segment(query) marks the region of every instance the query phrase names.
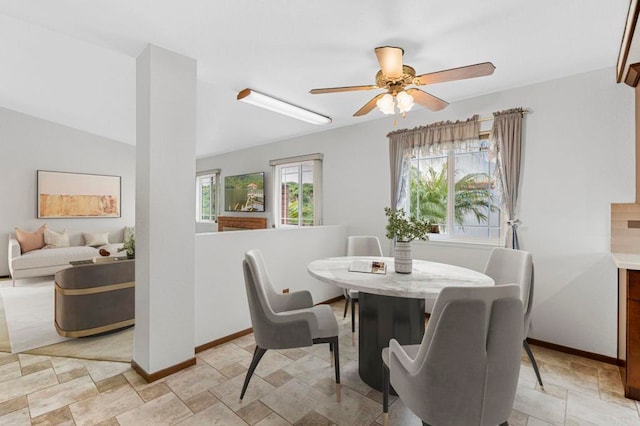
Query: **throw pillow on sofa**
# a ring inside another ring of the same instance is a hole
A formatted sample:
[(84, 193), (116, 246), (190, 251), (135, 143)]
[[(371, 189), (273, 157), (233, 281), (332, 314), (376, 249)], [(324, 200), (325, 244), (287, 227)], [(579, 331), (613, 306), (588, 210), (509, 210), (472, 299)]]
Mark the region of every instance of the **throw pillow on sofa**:
[(70, 242), (68, 233), (66, 229), (61, 233), (56, 232), (46, 228), (44, 234), (45, 248), (49, 249), (50, 248), (70, 247)]
[(85, 246), (97, 247), (109, 244), (108, 238), (109, 232), (99, 233), (87, 233), (83, 232), (83, 236), (85, 241)]
[(15, 229), (16, 237), (19, 243), (21, 249), (21, 253), (25, 253), (34, 250), (43, 248), (45, 245), (44, 234), (47, 227), (46, 223), (39, 228), (33, 232), (26, 231), (16, 227)]

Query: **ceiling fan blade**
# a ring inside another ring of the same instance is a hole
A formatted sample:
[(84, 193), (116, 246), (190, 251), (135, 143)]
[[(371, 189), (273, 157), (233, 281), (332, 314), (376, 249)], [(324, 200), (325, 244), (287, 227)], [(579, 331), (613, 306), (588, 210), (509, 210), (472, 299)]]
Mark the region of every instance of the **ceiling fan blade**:
[(356, 117), (364, 115), (368, 113), (373, 110), (376, 106), (377, 101), (383, 96), (385, 95), (385, 93), (381, 93), (376, 96), (367, 103), (355, 113), (352, 115)]
[(414, 98), (414, 101), (427, 108), (433, 111), (438, 111), (443, 109), (448, 106), (448, 102), (445, 101), (435, 96), (416, 88), (412, 88), (405, 91), (409, 94)]
[(403, 72), (403, 67), (402, 58), (404, 51), (402, 48), (387, 46), (375, 48), (375, 52), (383, 74), (388, 77), (395, 78), (402, 76)]
[(496, 67), (490, 62), (485, 62), (477, 64), (449, 69), (417, 76), (414, 80), (414, 84), (424, 85), (459, 80), (484, 76), (492, 75)]
[(360, 91), (376, 89), (379, 87), (376, 85), (364, 85), (362, 86), (348, 86), (344, 87), (326, 88), (314, 89), (310, 90), (311, 95), (312, 94), (335, 93), (343, 92), (356, 91)]

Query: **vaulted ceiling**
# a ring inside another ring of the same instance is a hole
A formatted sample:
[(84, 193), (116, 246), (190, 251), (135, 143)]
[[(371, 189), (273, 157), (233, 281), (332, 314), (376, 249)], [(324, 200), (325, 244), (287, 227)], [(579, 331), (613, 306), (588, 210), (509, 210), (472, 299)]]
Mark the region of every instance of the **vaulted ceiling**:
[[(0, 106), (8, 108), (127, 143), (135, 144), (135, 58), (149, 42), (198, 60), (198, 93), (197, 156), (203, 156), (243, 148), (383, 117), (378, 110), (358, 119), (351, 115), (378, 92), (358, 92), (324, 95), (309, 95), (311, 88), (350, 85), (373, 84), (378, 65), (373, 49), (384, 44), (405, 48), (404, 61), (420, 74), (490, 60), (497, 67), (493, 76), (428, 86), (427, 91), (449, 102), (615, 65), (629, 2), (624, 0), (484, 0), (441, 1), (437, 0), (356, 1), (334, 0), (234, 0), (222, 1), (200, 0), (0, 0)], [(334, 118), (328, 127), (309, 124), (235, 101), (237, 92), (247, 87)]]

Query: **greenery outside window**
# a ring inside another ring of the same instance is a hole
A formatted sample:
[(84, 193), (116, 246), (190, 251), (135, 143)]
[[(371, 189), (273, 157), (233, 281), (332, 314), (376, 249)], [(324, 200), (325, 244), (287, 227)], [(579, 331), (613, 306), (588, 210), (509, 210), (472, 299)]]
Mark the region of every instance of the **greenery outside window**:
[(196, 200), (197, 204), (196, 209), (196, 222), (217, 222), (219, 193), (219, 182), (220, 170), (210, 170), (212, 171), (200, 172), (196, 177)]
[(322, 155), (316, 154), (270, 161), (274, 171), (274, 189), (273, 193), (275, 197), (274, 204), (275, 223), (276, 227), (296, 226), (312, 226), (321, 224), (321, 189)]
[(412, 217), (428, 221), (432, 224), (431, 233), (441, 234), (443, 238), (484, 240), (498, 243), (501, 237), (501, 212), (495, 170), (495, 163), (489, 153), (489, 144), (487, 140), (482, 140), (472, 144), (469, 150), (452, 150), (436, 153), (427, 153), (415, 148), (411, 159), (409, 204), (408, 209)]

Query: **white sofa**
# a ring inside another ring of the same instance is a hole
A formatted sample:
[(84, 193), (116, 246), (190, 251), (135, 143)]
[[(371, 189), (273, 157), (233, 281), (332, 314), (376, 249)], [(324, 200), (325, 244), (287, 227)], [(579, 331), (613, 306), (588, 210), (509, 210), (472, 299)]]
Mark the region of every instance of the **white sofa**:
[(8, 261), (10, 273), (14, 284), (16, 279), (38, 277), (53, 275), (58, 271), (71, 266), (69, 262), (73, 261), (90, 260), (94, 257), (99, 256), (99, 250), (103, 248), (110, 252), (112, 256), (123, 256), (127, 254), (116, 250), (122, 246), (123, 230), (110, 232), (109, 237), (110, 244), (96, 248), (84, 245), (84, 238), (81, 232), (76, 233), (69, 231), (70, 247), (36, 249), (22, 254), (19, 243), (16, 238), (15, 233), (10, 234), (8, 246)]

